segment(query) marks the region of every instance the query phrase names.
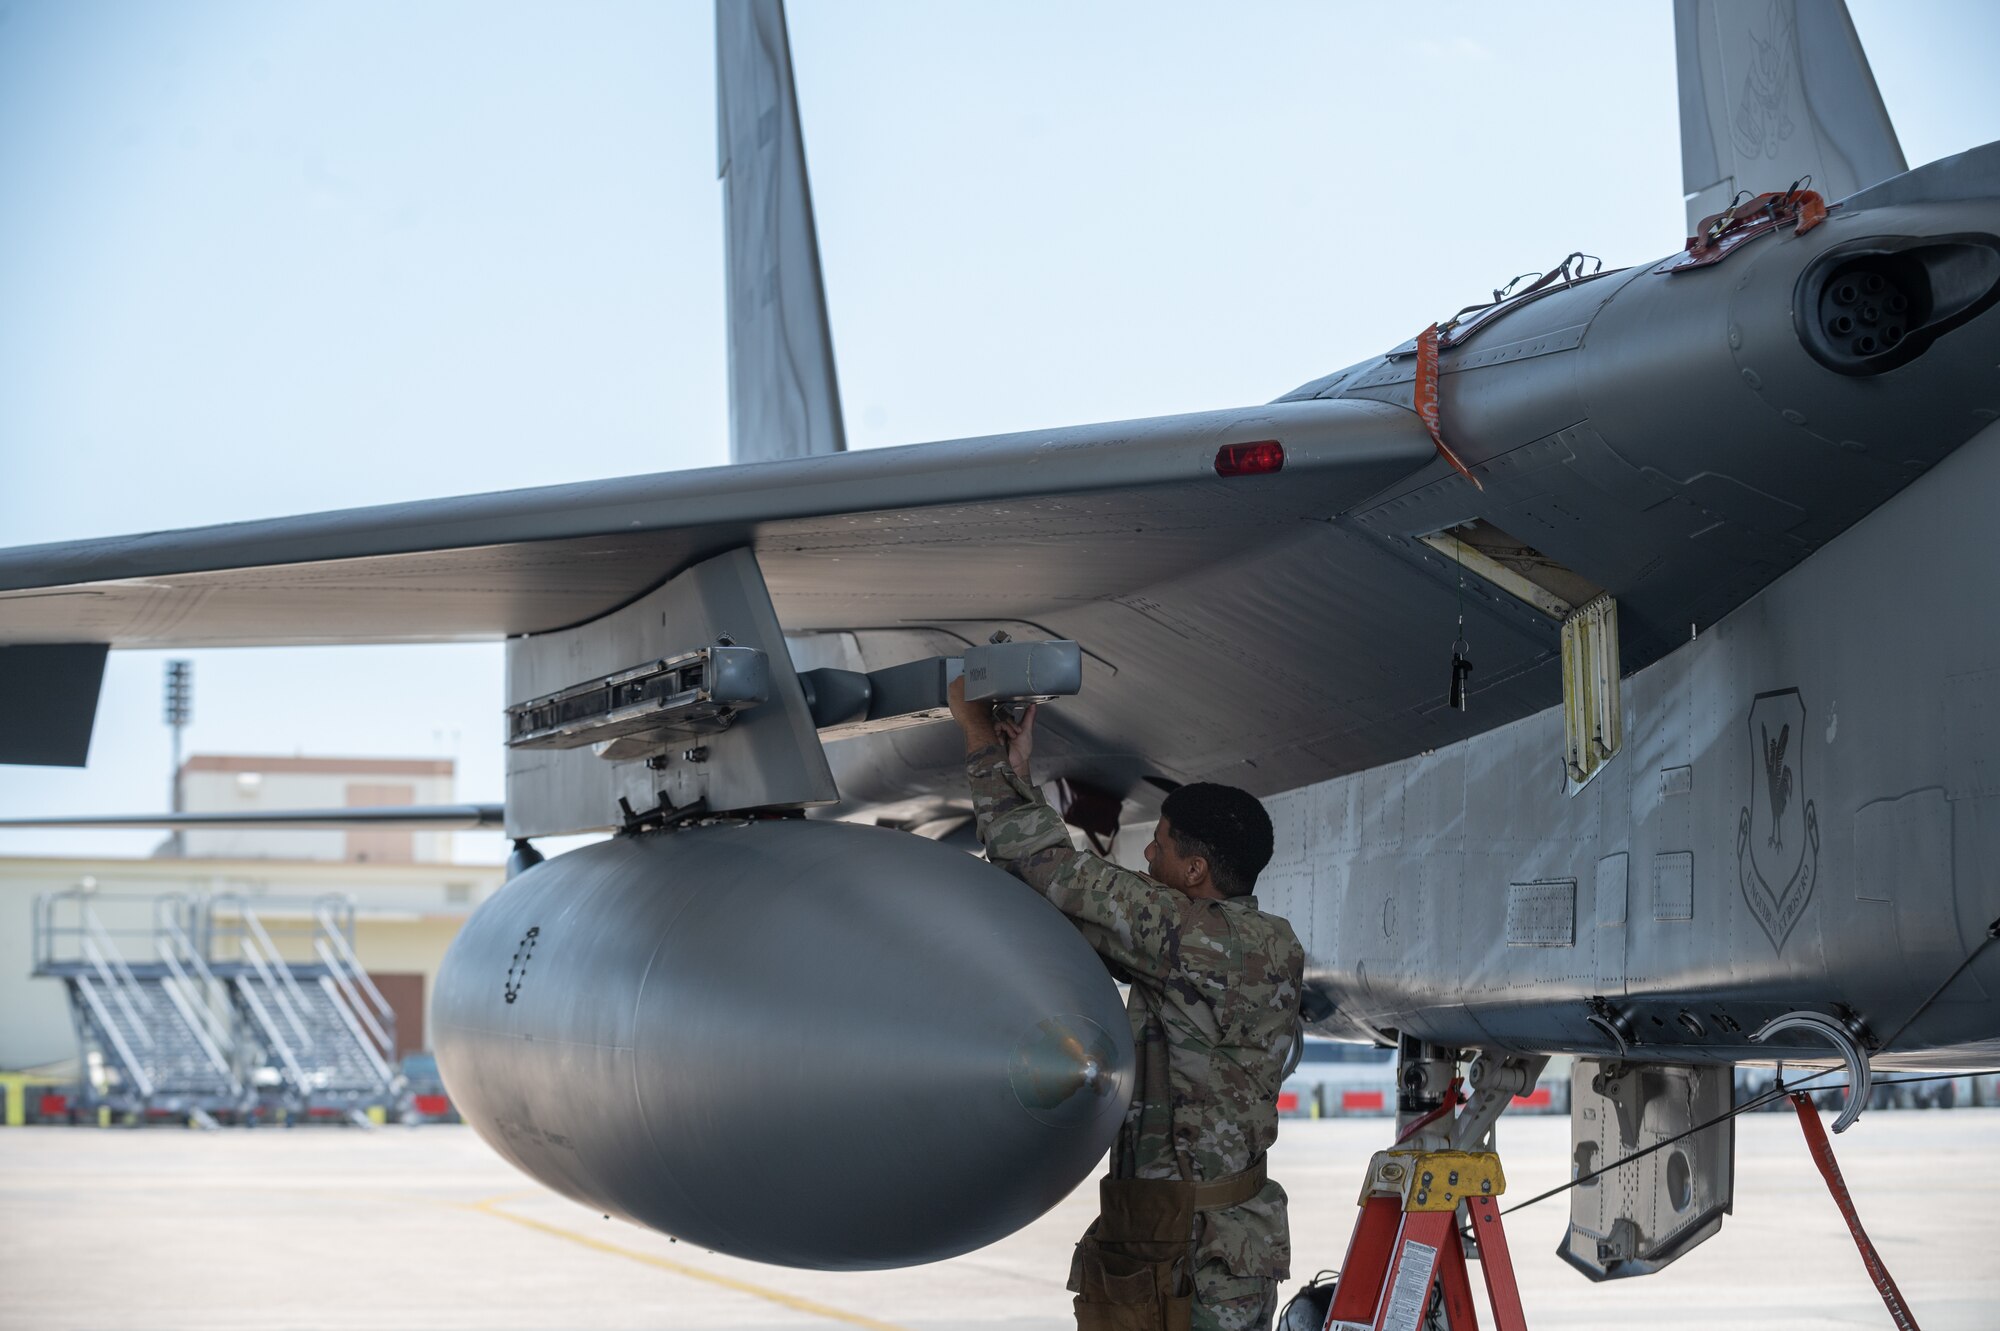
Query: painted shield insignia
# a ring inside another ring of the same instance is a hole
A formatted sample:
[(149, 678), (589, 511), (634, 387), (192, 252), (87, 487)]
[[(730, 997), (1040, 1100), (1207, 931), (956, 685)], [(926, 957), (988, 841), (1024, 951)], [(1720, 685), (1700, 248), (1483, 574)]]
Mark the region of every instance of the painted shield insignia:
[(1756, 695), (1749, 717), (1751, 793), (1748, 805), (1740, 811), (1737, 840), (1740, 885), (1747, 904), (1777, 950), (1781, 950), (1812, 894), (1818, 867), (1819, 835), (1814, 804), (1806, 796), (1804, 759), (1806, 714), (1801, 697), (1795, 688)]

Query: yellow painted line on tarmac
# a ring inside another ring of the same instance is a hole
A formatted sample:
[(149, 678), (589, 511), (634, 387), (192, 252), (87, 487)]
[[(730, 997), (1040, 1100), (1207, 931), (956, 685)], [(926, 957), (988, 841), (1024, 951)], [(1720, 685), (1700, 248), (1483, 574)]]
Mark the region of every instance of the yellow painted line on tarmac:
[(505, 1197), (467, 1204), (467, 1209), (508, 1221), (607, 1254), (623, 1257), (676, 1274), (780, 1305), (794, 1311), (876, 1331), (907, 1331), (907, 1328), (642, 1251), (599, 1240), (562, 1227), (500, 1209), (499, 1204)]
[(500, 1206), (510, 1202), (549, 1196), (547, 1190), (531, 1189), (519, 1189), (484, 1198), (477, 1202), (469, 1204), (472, 1209), (482, 1210)]

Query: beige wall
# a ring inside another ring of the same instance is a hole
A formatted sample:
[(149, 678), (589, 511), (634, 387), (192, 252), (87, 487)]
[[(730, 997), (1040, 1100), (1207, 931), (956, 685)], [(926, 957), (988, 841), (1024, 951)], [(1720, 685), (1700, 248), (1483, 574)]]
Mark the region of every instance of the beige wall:
[[(185, 808), (192, 812), (236, 812), (333, 808), (385, 804), (439, 805), (455, 802), (451, 760), (385, 760), (196, 755), (185, 764), (182, 777)], [(386, 840), (383, 834), (295, 830), (189, 829), (184, 837), (188, 857), (214, 859), (352, 860), (360, 858), (444, 863), (452, 858), (452, 838), (449, 832), (393, 833), (386, 838), (412, 847), (385, 855), (368, 848)]]
[(77, 1052), (63, 987), (59, 981), (31, 978), (34, 966), (31, 916), (35, 894), (50, 887), (72, 885), (51, 879), (27, 879), (0, 874), (0, 1069), (15, 1070), (73, 1061)]
[(390, 865), (254, 860), (132, 860), (0, 857), (0, 1071), (72, 1062), (77, 1052), (62, 981), (35, 977), (33, 910), (38, 894), (94, 884), (92, 902), (107, 928), (118, 931), (115, 941), (128, 960), (151, 959), (152, 899), (165, 894), (209, 895), (242, 894), (270, 925), (288, 956), (309, 958), (309, 944), (284, 932), (309, 918), (311, 900), (330, 893), (352, 896), (356, 904), (356, 952), (366, 970), (424, 974), (427, 1004), (439, 962), (467, 913), (500, 886), (502, 868), (488, 865), (416, 864)]
[(424, 977), (425, 1047), (429, 1047), (431, 1026), (429, 1008), (434, 999), (437, 968), (463, 921), (457, 919), (428, 918), (408, 921), (362, 920), (357, 922), (357, 953), (369, 971), (420, 974)]

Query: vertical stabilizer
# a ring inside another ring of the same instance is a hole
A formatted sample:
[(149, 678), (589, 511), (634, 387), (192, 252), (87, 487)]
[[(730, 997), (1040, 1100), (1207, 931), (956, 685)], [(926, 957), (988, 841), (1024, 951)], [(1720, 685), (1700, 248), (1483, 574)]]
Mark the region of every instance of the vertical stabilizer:
[(731, 452), (733, 463), (844, 452), (845, 440), (782, 0), (716, 0), (719, 169), (725, 193)]
[(1843, 0), (1674, 0), (1684, 186), (1690, 235), (1701, 218), (1724, 210), (1736, 192), (1781, 190), (1806, 174), (1827, 200), (1837, 200), (1907, 170), (1906, 162)]

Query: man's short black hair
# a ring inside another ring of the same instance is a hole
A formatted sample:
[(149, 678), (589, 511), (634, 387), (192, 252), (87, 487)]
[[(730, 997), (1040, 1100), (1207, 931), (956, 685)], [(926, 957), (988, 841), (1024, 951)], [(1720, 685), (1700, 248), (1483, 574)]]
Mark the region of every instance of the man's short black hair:
[(1271, 820), (1259, 800), (1242, 789), (1211, 783), (1182, 785), (1168, 794), (1160, 807), (1181, 856), (1200, 856), (1208, 861), (1216, 888), (1229, 898), (1250, 895), (1259, 874), (1273, 856), (1274, 838)]

